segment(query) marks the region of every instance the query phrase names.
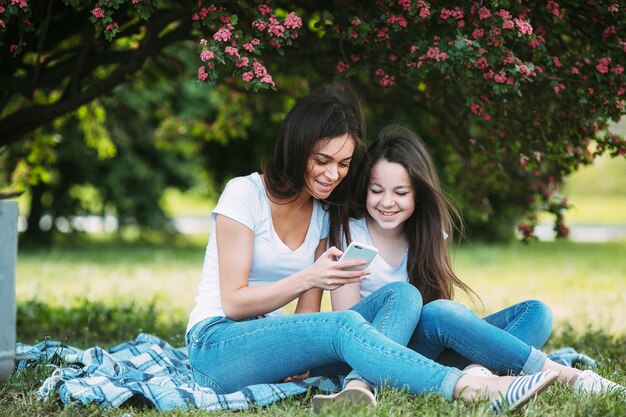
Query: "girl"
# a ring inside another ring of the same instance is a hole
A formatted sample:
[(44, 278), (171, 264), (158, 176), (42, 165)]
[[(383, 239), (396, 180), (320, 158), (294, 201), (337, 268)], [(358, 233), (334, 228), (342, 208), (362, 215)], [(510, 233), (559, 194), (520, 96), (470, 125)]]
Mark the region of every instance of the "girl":
[[(361, 282), (344, 285), (331, 293), (333, 310), (345, 310), (361, 299), (366, 300), (390, 282), (408, 282), (420, 291), (425, 303), (416, 329), (407, 344), (410, 349), (440, 363), (462, 369), (475, 362), (499, 373), (532, 374), (550, 369), (557, 371), (562, 382), (572, 385), (575, 389), (588, 392), (623, 388), (591, 372), (564, 366), (550, 360), (538, 349), (549, 337), (552, 320), (550, 312), (542, 302), (528, 301), (481, 319), (464, 306), (452, 301), (454, 286), (471, 291), (452, 271), (446, 247), (446, 230), (451, 231), (451, 207), (443, 193), (427, 147), (415, 133), (400, 126), (390, 126), (382, 131), (378, 141), (369, 148), (355, 188), (355, 204), (351, 219), (343, 224), (345, 242), (357, 241), (377, 247), (380, 253), (369, 266), (371, 273)], [(369, 389), (369, 384), (354, 380), (347, 383), (346, 388)], [(465, 373), (493, 375), (487, 368), (470, 368)], [(351, 309), (359, 309), (359, 303)]]
[[(377, 385), (385, 383), (417, 394), (435, 391), (448, 398), (472, 399), (484, 396), (494, 401), (493, 406), (514, 408), (524, 403), (555, 380), (556, 374), (547, 372), (530, 377), (492, 377), (462, 375), (459, 370), (438, 364), (384, 336), (355, 311), (285, 315), (280, 314), (281, 307), (299, 297), (296, 313), (307, 313), (320, 308), (316, 298), (323, 289), (331, 290), (347, 284), (357, 284), (369, 274), (368, 270), (343, 270), (364, 263), (360, 261), (334, 261), (342, 252), (334, 247), (327, 250), (328, 219), (340, 205), (342, 192), (349, 184), (346, 178), (354, 150), (362, 146), (363, 121), (359, 107), (337, 91), (323, 91), (306, 96), (287, 115), (280, 128), (274, 153), (261, 174), (256, 173), (230, 180), (212, 213), (212, 227), (196, 303), (190, 315), (186, 338), (193, 375), (196, 382), (220, 393), (232, 392), (253, 384), (277, 382), (308, 369), (339, 361), (348, 363), (359, 375)], [(395, 335), (406, 344), (417, 323), (400, 319), (406, 306), (414, 305), (414, 290), (408, 286), (399, 286), (372, 301), (373, 322), (380, 323), (390, 320)], [(325, 211), (321, 201), (331, 201), (330, 214)]]

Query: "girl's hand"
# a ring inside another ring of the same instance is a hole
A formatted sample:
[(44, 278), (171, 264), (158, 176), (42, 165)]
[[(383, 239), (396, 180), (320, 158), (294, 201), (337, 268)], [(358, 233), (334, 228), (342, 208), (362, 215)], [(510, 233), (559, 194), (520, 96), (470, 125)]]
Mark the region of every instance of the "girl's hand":
[(367, 260), (352, 260), (336, 261), (335, 259), (341, 256), (343, 252), (333, 246), (324, 252), (309, 269), (312, 288), (321, 288), (325, 290), (333, 290), (347, 284), (359, 283), (371, 273), (368, 269), (347, 271), (343, 270), (345, 268), (367, 264)]

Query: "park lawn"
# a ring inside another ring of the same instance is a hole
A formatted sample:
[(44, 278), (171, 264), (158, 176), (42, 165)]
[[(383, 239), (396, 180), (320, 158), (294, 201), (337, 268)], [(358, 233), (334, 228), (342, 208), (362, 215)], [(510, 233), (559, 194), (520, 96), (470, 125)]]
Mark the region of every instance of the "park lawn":
[[(626, 241), (604, 243), (536, 242), (528, 245), (517, 242), (507, 245), (464, 245), (455, 250), (453, 257), (457, 274), (475, 289), (484, 303), (484, 311), (480, 305), (473, 307), (478, 314), (489, 313), (521, 300), (533, 298), (544, 300), (553, 308), (557, 324), (567, 322), (580, 330), (592, 325), (614, 334), (626, 333), (626, 302)], [(18, 258), (16, 291), (18, 302), (36, 300), (57, 306), (81, 305), (86, 300), (108, 304), (119, 303), (155, 304), (155, 309), (170, 320), (184, 322), (195, 297), (205, 250), (203, 238), (192, 241), (180, 241), (169, 244), (130, 244), (110, 242), (95, 245), (82, 243), (45, 250), (20, 251)], [(459, 301), (468, 302), (463, 293), (458, 293)]]
[[(83, 348), (97, 344), (107, 347), (132, 339), (140, 332), (154, 333), (177, 346), (182, 345), (187, 313), (195, 295), (204, 253), (204, 243), (198, 239), (193, 242), (175, 241), (165, 244), (85, 243), (59, 246), (50, 250), (19, 250), (17, 271), (18, 341), (30, 344), (49, 338)], [(527, 245), (519, 243), (507, 245), (465, 245), (457, 249), (454, 255), (456, 270), (481, 296), (484, 306), (474, 306), (477, 312), (486, 314), (523, 299), (540, 298), (553, 308), (557, 324), (546, 350), (569, 346), (600, 360), (600, 373), (626, 385), (626, 325), (623, 321), (626, 311), (626, 241), (595, 244), (564, 242), (544, 242)], [(14, 377), (0, 388), (0, 416), (83, 416), (160, 416), (164, 414), (134, 402), (115, 410), (105, 410), (95, 405), (61, 407), (54, 401), (37, 402), (35, 391), (51, 370), (38, 366)], [(333, 410), (327, 415), (401, 416), (418, 415), (487, 416), (486, 403), (465, 404), (459, 401), (447, 402), (435, 396), (417, 397), (393, 390), (383, 389), (376, 410)], [(626, 414), (626, 399), (611, 395), (591, 398), (574, 394), (560, 385), (555, 385), (524, 411), (525, 416), (622, 416)], [(221, 412), (208, 414), (223, 416), (308, 416), (309, 394), (245, 412)], [(165, 415), (198, 416), (208, 413), (196, 410), (179, 410)]]

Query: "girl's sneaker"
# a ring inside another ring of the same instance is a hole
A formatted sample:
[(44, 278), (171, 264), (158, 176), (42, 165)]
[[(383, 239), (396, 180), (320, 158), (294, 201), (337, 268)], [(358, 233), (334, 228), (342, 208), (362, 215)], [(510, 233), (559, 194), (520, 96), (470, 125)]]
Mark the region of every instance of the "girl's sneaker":
[(578, 377), (578, 378), (572, 387), (574, 391), (585, 393), (614, 392), (620, 392), (626, 395), (626, 388), (605, 378), (590, 370), (584, 370)]
[(490, 370), (478, 364), (471, 364), (469, 365), (463, 369), (462, 373), (465, 375), (475, 376), (488, 377), (497, 377), (497, 375), (493, 374)]
[(338, 407), (339, 408), (347, 406), (368, 406), (375, 407), (377, 404), (375, 395), (373, 393), (366, 389), (358, 387), (349, 387), (337, 393), (328, 395), (316, 395), (311, 399), (312, 411), (315, 413), (320, 413), (325, 408), (332, 406)]

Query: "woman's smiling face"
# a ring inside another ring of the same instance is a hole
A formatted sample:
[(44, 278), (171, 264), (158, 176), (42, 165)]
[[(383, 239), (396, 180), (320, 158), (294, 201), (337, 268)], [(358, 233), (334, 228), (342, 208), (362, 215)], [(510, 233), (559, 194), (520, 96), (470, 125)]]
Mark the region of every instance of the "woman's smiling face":
[(312, 197), (322, 200), (328, 198), (337, 185), (346, 177), (355, 147), (355, 143), (354, 139), (346, 134), (326, 140), (322, 140), (318, 141), (309, 157), (305, 183), (308, 190)]

